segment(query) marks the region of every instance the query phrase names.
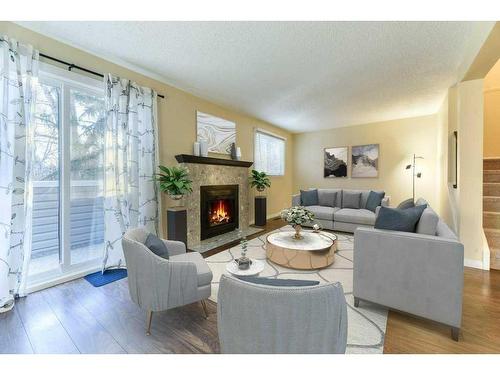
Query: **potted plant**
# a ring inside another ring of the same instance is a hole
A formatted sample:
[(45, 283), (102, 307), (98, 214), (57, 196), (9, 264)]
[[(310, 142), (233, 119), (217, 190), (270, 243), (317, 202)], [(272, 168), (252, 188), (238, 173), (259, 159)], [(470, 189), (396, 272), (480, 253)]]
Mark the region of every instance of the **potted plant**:
[(288, 223), (292, 225), (295, 230), (294, 239), (301, 239), (302, 237), (300, 233), (303, 224), (310, 222), (314, 219), (314, 214), (302, 206), (293, 206), (295, 207), (288, 208), (281, 211), (281, 218)]
[(255, 187), (258, 192), (262, 193), (266, 188), (271, 186), (270, 180), (268, 175), (264, 172), (260, 172), (256, 170), (252, 170), (250, 178), (250, 181), (251, 187)]
[[(254, 200), (255, 200), (254, 210), (255, 226), (265, 226), (267, 221), (267, 201), (265, 195), (256, 195)], [(258, 192), (262, 193), (266, 188), (271, 186), (270, 180), (268, 175), (264, 172), (260, 172), (256, 170), (252, 170), (250, 180), (251, 187), (255, 187)]]
[(180, 200), (185, 195), (192, 192), (192, 181), (188, 177), (189, 174), (187, 169), (183, 167), (179, 167), (175, 166), (171, 167), (167, 167), (160, 165), (159, 168), (162, 173), (157, 173), (155, 178), (159, 183), (160, 190), (168, 194), (170, 198), (176, 200)]

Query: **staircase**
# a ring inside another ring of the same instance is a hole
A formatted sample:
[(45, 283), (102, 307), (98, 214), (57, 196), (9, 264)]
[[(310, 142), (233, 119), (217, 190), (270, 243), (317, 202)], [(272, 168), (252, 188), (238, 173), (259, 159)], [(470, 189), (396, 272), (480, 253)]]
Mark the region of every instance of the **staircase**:
[(500, 270), (500, 158), (495, 159), (483, 159), (483, 226), (490, 250), (490, 268)]

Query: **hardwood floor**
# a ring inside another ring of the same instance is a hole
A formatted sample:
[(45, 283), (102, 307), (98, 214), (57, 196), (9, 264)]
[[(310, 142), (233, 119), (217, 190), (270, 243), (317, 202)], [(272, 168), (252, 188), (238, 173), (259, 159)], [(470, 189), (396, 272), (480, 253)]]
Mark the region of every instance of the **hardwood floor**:
[[(210, 301), (207, 305), (210, 317), (205, 320), (202, 305), (198, 303), (154, 314), (150, 337), (146, 335), (146, 312), (141, 310), (130, 300), (126, 278), (96, 289), (83, 279), (80, 279), (35, 293), (17, 301), (15, 308), (11, 311), (0, 315), (0, 353), (219, 353), (217, 330), (216, 304)], [(389, 313), (385, 340), (384, 353), (500, 353), (500, 271), (489, 272), (466, 268), (464, 292), (463, 325), (459, 342), (451, 341), (449, 327), (394, 312)], [(279, 220), (270, 220), (264, 231), (251, 237), (256, 237), (280, 227), (284, 224)], [(229, 244), (212, 251), (208, 255), (230, 248)]]

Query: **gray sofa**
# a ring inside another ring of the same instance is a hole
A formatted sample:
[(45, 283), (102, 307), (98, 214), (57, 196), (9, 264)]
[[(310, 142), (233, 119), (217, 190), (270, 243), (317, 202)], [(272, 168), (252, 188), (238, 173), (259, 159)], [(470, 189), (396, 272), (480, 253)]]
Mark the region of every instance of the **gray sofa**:
[[(442, 323), (451, 327), (452, 338), (458, 341), (459, 331), (461, 326), (463, 281), (464, 249), (455, 234), (429, 206), (423, 213), (417, 226), (417, 233), (400, 232), (370, 228), (357, 228), (354, 237), (354, 268), (353, 291), (355, 306), (359, 305), (360, 300), (369, 301), (400, 311)], [(419, 199), (416, 204), (425, 204), (425, 200)], [(433, 234), (428, 228), (435, 228)]]
[(347, 306), (341, 283), (331, 283), (320, 285), (299, 287), (258, 285), (222, 274), (220, 281), (217, 308), (218, 329), (221, 352), (225, 354), (237, 353), (242, 354), (302, 354), (345, 353), (347, 341)]
[[(366, 204), (370, 190), (333, 189), (318, 189), (318, 196), (319, 204), (305, 207), (315, 214), (315, 221), (307, 225), (311, 226), (317, 222), (322, 228), (327, 229), (353, 233), (357, 227), (373, 227), (376, 219), (376, 212), (371, 211), (366, 209)], [(348, 208), (344, 207), (343, 202), (343, 197), (346, 192), (349, 193), (357, 192), (361, 193), (360, 205), (360, 209)], [(300, 193), (292, 196), (292, 206), (297, 206), (301, 205)], [(382, 201), (382, 206), (389, 206), (389, 197), (386, 196)], [(335, 199), (332, 198), (335, 194)]]

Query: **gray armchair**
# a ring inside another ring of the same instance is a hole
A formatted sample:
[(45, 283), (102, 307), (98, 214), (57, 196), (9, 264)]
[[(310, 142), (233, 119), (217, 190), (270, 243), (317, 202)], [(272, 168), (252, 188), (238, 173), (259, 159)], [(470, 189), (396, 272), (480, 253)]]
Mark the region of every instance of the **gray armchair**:
[(164, 240), (170, 255), (169, 259), (165, 259), (156, 255), (144, 245), (148, 232), (143, 228), (135, 228), (126, 232), (121, 240), (128, 271), (128, 282), (131, 299), (147, 312), (147, 334), (150, 334), (151, 321), (153, 312), (165, 310), (200, 301), (207, 317), (207, 311), (204, 299), (208, 298), (211, 293), (212, 272), (200, 254), (196, 252), (186, 253), (184, 242)]
[(271, 354), (278, 353), (312, 354), (319, 353), (345, 353), (347, 341), (347, 306), (341, 283), (301, 287), (281, 287), (255, 284), (223, 275), (220, 281), (218, 296), (218, 327), (221, 353)]

